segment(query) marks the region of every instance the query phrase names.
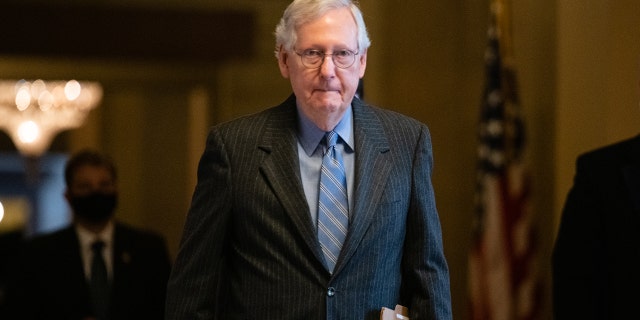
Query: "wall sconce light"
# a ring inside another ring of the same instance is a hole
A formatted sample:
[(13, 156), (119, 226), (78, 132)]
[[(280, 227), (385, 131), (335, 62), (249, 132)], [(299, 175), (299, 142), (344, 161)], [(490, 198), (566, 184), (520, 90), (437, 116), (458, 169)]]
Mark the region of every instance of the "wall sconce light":
[(96, 82), (80, 82), (75, 80), (65, 81), (50, 81), (36, 80), (32, 82), (24, 80), (0, 80), (0, 126), (11, 138), (16, 147), (24, 157), (37, 158), (46, 152), (56, 134), (60, 131), (79, 127), (84, 121), (87, 115), (102, 99), (102, 86)]

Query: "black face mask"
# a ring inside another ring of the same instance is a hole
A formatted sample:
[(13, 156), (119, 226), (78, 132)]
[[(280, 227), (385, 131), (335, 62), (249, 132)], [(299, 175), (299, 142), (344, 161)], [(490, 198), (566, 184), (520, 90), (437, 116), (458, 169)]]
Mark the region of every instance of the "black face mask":
[(92, 222), (103, 222), (109, 219), (113, 213), (117, 204), (117, 195), (114, 193), (104, 193), (96, 192), (83, 196), (71, 196), (69, 200), (71, 206), (75, 214)]

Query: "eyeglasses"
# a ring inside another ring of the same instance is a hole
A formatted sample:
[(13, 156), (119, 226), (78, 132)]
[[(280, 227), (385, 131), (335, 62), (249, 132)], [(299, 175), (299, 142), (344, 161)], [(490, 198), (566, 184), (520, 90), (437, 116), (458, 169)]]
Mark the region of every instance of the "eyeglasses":
[(351, 51), (346, 49), (334, 51), (333, 53), (327, 54), (322, 51), (314, 49), (308, 49), (301, 52), (293, 51), (300, 56), (302, 63), (306, 68), (311, 69), (316, 69), (320, 67), (323, 63), (326, 56), (331, 56), (334, 64), (339, 68), (343, 69), (348, 68), (354, 64), (355, 58), (359, 53)]

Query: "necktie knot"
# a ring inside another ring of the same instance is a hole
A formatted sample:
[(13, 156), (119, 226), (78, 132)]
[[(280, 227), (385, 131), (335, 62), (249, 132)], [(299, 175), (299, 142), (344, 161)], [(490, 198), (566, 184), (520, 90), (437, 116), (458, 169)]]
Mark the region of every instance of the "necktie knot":
[(104, 242), (100, 240), (97, 240), (91, 244), (92, 252), (93, 250), (94, 254), (101, 254), (104, 247), (105, 247), (105, 243)]
[(327, 147), (329, 149), (335, 146), (337, 143), (339, 135), (334, 131), (330, 131), (325, 134), (325, 143)]

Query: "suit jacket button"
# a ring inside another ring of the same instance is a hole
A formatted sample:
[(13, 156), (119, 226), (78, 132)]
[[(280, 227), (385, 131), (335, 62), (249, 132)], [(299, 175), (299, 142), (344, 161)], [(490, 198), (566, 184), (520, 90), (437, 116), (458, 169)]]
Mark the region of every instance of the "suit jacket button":
[(335, 288), (333, 287), (329, 287), (327, 291), (327, 295), (330, 297), (333, 297), (335, 294)]

